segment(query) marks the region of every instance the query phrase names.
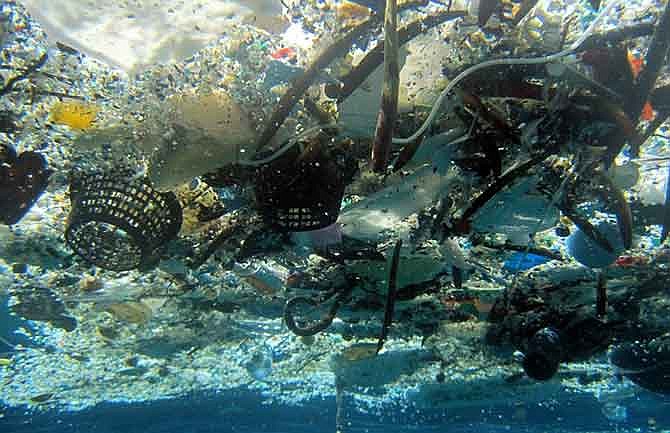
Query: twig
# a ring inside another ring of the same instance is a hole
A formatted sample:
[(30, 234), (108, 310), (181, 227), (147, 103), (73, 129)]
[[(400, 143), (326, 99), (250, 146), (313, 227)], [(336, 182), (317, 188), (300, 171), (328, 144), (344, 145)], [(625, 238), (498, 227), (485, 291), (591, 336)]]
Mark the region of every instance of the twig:
[(384, 79), (380, 109), (378, 113), (376, 128), (371, 153), (371, 167), (373, 171), (378, 173), (386, 171), (390, 155), (394, 128), (397, 117), (399, 86), (399, 48), (397, 28), (397, 0), (386, 0), (386, 4), (384, 24)]
[(389, 275), (388, 282), (388, 287), (387, 298), (385, 308), (385, 312), (382, 329), (378, 341), (376, 353), (379, 353), (383, 346), (392, 322), (395, 300), (397, 284), (397, 278), (402, 241), (398, 240), (395, 245), (393, 250)]
[(278, 130), (290, 113), (295, 105), (323, 69), (337, 57), (348, 51), (353, 43), (374, 27), (378, 21), (372, 18), (368, 19), (351, 30), (337, 40), (314, 60), (314, 62), (306, 69), (304, 73), (293, 80), (291, 86), (281, 98), (265, 127), (255, 144), (255, 151), (258, 152), (273, 138)]

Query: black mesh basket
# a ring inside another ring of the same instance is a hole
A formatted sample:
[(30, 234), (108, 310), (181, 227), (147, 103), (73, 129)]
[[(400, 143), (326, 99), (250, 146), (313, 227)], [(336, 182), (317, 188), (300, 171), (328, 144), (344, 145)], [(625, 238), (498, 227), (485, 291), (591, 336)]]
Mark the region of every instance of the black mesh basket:
[(120, 271), (149, 266), (157, 261), (157, 249), (178, 235), (182, 220), (182, 211), (174, 193), (162, 193), (153, 189), (147, 179), (135, 178), (126, 173), (79, 173), (71, 177), (70, 188), (71, 209), (65, 235), (68, 245), (80, 256), (89, 262), (106, 269)]
[(289, 158), (281, 158), (272, 164), (259, 168), (256, 186), (256, 194), (263, 217), (269, 224), (281, 230), (294, 232), (315, 230), (333, 224), (338, 218), (347, 178), (350, 174), (352, 161), (340, 152), (329, 149), (325, 151), (317, 150), (307, 157)]

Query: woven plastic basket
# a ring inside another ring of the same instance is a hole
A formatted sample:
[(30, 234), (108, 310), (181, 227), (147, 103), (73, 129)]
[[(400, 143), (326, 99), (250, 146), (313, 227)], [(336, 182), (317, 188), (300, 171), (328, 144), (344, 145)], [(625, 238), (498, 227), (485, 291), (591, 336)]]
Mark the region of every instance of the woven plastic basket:
[(118, 271), (124, 271), (139, 267), (146, 267), (157, 262), (157, 250), (177, 235), (181, 226), (182, 214), (180, 205), (173, 193), (162, 193), (154, 190), (147, 179), (136, 179), (125, 173), (101, 173), (83, 174), (79, 173), (71, 177), (70, 190), (71, 210), (65, 235), (67, 243), (76, 253), (87, 261), (103, 268)]
[(316, 230), (333, 224), (338, 218), (348, 175), (351, 171), (351, 162), (346, 156), (334, 149), (314, 150), (308, 157), (286, 158), (279, 159), (275, 163), (259, 168), (256, 186), (256, 194), (260, 208), (266, 222), (281, 230), (295, 232)]

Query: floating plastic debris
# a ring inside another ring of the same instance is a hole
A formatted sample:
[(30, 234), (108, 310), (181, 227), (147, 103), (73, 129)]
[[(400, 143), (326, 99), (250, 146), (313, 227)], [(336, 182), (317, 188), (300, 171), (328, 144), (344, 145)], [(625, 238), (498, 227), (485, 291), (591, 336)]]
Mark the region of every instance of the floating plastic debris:
[(0, 144), (0, 223), (10, 225), (17, 223), (27, 213), (38, 198), (46, 189), (51, 172), (47, 167), (46, 159), (41, 154), (31, 151), (22, 153), (18, 156), (13, 148)]
[(152, 312), (150, 308), (141, 302), (128, 302), (124, 303), (117, 303), (107, 306), (107, 311), (111, 313), (116, 319), (133, 324), (144, 324), (151, 318)]
[(55, 103), (51, 108), (49, 120), (54, 123), (67, 126), (76, 130), (85, 130), (91, 128), (96, 120), (99, 109), (96, 105), (79, 101), (60, 101)]
[(262, 346), (252, 354), (251, 359), (245, 363), (245, 367), (251, 376), (258, 381), (266, 381), (272, 373), (272, 367), (273, 363), (272, 356), (272, 350), (268, 347)]
[(22, 3), (45, 30), (52, 43), (60, 41), (89, 56), (124, 70), (131, 74), (158, 63), (180, 61), (192, 55), (198, 50), (219, 37), (223, 28), (237, 24), (246, 19), (256, 22), (260, 25), (269, 24), (281, 16), (282, 4), (280, 0), (229, 0), (203, 3), (196, 7), (190, 3), (177, 0), (163, 0), (159, 2), (143, 0), (125, 4), (114, 4), (103, 2), (93, 2), (82, 8), (78, 0), (65, 0), (55, 3), (48, 0), (27, 0)]
[[(193, 422), (239, 430), (237, 422), (264, 423), (262, 413), (272, 414), (271, 424), (241, 430), (301, 430), (302, 412), (314, 403), (318, 414), (331, 413), (335, 399), (339, 431), (412, 429), (417, 420), (423, 429), (478, 430), (608, 430), (608, 419), (622, 431), (645, 430), (651, 413), (662, 431), (670, 418), (641, 387), (667, 394), (665, 348), (647, 343), (668, 330), (668, 255), (662, 238), (668, 156), (668, 72), (660, 58), (670, 5), (646, 1), (398, 0), (397, 45), (382, 14), (383, 1), (305, 0), (258, 1), (136, 0), (119, 3), (27, 0), (44, 18), (51, 42), (16, 0), (0, 4), (0, 144), (0, 169), (21, 177), (15, 166), (21, 152), (38, 152), (56, 171), (31, 192), (20, 182), (1, 183), (0, 214), (18, 222), (0, 226), (0, 323), (0, 366), (2, 421), (19, 430), (48, 430), (56, 417), (64, 428), (79, 428), (77, 410), (123, 413), (130, 407), (206, 409), (205, 418), (164, 416), (163, 431), (193, 431)], [(396, 136), (374, 175), (369, 172), (374, 117), (380, 110), (381, 63), (401, 67), (399, 93), (384, 100), (399, 103), (398, 119), (379, 129)], [(587, 242), (580, 251), (575, 238), (617, 244), (588, 227), (614, 215), (626, 249), (613, 261)], [(593, 399), (597, 390), (615, 383), (625, 386), (631, 401)], [(260, 31), (263, 15), (291, 22), (292, 31), (279, 35)], [(601, 361), (612, 343), (633, 361)], [(394, 242), (398, 277), (383, 266)], [(106, 416), (112, 430), (127, 429), (127, 418)], [(587, 407), (594, 425), (569, 423)], [(646, 351), (631, 354), (617, 347), (638, 340)], [(109, 24), (114, 23), (87, 39), (79, 30)], [(63, 105), (79, 98), (93, 103), (94, 109)], [(87, 56), (121, 64), (130, 76)], [(278, 416), (287, 405), (290, 427), (283, 429)], [(657, 117), (646, 116), (642, 103), (651, 101)], [(248, 8), (266, 8), (242, 24)], [(566, 248), (576, 259), (600, 271), (562, 258)], [(392, 420), (393, 427), (354, 424)], [(605, 47), (610, 51), (597, 63), (595, 50)], [(140, 416), (133, 418), (134, 427), (145, 430)], [(45, 296), (31, 294), (37, 288), (49, 288)], [(628, 100), (640, 89), (640, 102)], [(94, 46), (115, 48), (95, 53)]]
[(35, 404), (40, 404), (45, 403), (49, 401), (53, 398), (54, 394), (52, 393), (44, 393), (32, 397), (31, 396), (30, 401)]
[(209, 91), (198, 89), (170, 96), (165, 105), (162, 122), (167, 121), (171, 134), (160, 138), (160, 145), (155, 149), (150, 149), (149, 177), (154, 187), (162, 191), (167, 190), (191, 181), (195, 177), (238, 162), (253, 141), (253, 129), (248, 115), (231, 95), (221, 90)]
[(578, 229), (567, 238), (567, 246), (569, 254), (579, 262), (585, 266), (593, 268), (599, 268), (607, 266), (615, 262), (618, 256), (623, 250), (623, 245), (618, 227), (614, 224), (606, 222), (601, 222), (596, 225), (597, 230), (601, 231), (614, 248), (614, 252), (609, 252), (600, 246)]
[(150, 266), (156, 264), (156, 253), (159, 247), (175, 237), (179, 231), (182, 221), (181, 207), (173, 193), (161, 193), (154, 190), (146, 179), (130, 177), (128, 173), (74, 173), (71, 178), (70, 189), (71, 209), (65, 236), (68, 244), (76, 253), (86, 260), (101, 267), (120, 271), (142, 266)]
[(545, 263), (549, 261), (550, 259), (546, 257), (530, 253), (519, 252), (515, 252), (504, 262), (503, 269), (510, 272), (515, 272), (524, 271)]

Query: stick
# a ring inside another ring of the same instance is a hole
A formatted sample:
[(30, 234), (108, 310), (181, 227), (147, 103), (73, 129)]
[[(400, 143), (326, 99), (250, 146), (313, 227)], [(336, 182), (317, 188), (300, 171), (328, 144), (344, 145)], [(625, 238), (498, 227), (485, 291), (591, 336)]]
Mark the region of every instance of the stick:
[(607, 279), (603, 271), (598, 271), (597, 279), (596, 294), (596, 316), (601, 319), (605, 317), (607, 310)]
[(403, 242), (399, 239), (395, 244), (392, 256), (388, 282), (388, 290), (383, 324), (381, 333), (378, 342), (376, 352), (377, 354), (381, 350), (388, 334), (389, 329), (392, 322), (396, 292), (398, 268), (399, 266), (400, 250)]
[[(648, 100), (667, 57), (670, 50), (670, 0), (666, 5), (665, 9), (657, 25), (649, 48), (645, 59), (646, 65), (639, 75), (636, 87), (632, 97), (628, 104), (626, 111), (631, 119), (638, 120), (645, 104)], [(631, 149), (632, 156), (635, 157), (639, 156), (639, 149)]]
[(371, 155), (371, 167), (373, 171), (378, 173), (386, 171), (390, 155), (393, 132), (397, 116), (398, 106), (399, 80), (399, 48), (397, 28), (397, 0), (387, 0), (386, 5), (384, 23), (384, 80), (381, 105), (378, 115), (376, 128)]
[(665, 201), (663, 213), (662, 226), (661, 243), (665, 241), (668, 235), (670, 228), (670, 164), (668, 167), (668, 177), (666, 181)]
[(640, 148), (666, 121), (670, 120), (670, 111), (668, 111), (667, 107), (662, 108), (664, 109), (659, 109), (656, 118), (641, 132), (637, 133), (632, 137), (630, 141), (630, 145), (631, 149), (637, 149), (631, 152), (639, 155)]
[(584, 51), (595, 48), (600, 48), (609, 45), (615, 45), (620, 42), (627, 40), (651, 35), (654, 30), (654, 24), (650, 23), (644, 23), (625, 27), (607, 32), (603, 34), (595, 34), (588, 37), (580, 47), (580, 51)]

